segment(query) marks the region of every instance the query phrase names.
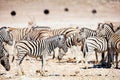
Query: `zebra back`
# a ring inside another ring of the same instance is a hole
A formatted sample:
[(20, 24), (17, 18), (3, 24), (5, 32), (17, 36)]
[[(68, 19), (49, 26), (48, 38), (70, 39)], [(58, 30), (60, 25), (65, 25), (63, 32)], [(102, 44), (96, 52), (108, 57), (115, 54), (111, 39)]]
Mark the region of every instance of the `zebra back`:
[(107, 44), (107, 40), (103, 37), (99, 37), (95, 36), (93, 37), (88, 37), (85, 41), (84, 45), (84, 49), (83, 52), (91, 52), (96, 50), (96, 51), (101, 53), (107, 51), (107, 47), (108, 49)]
[(10, 35), (12, 36), (14, 41), (18, 41), (22, 39), (23, 39), (23, 37), (27, 34), (32, 31), (32, 28), (8, 28), (12, 31), (10, 31)]
[(53, 35), (57, 35), (64, 34), (66, 39), (66, 43), (68, 47), (70, 47), (74, 45), (77, 45), (77, 36), (78, 38), (77, 34), (79, 33), (79, 29), (76, 27), (66, 27), (68, 28), (63, 28), (51, 30), (51, 33), (52, 31)]
[(50, 31), (54, 34), (52, 35), (57, 35), (64, 34), (66, 36), (74, 32), (75, 31), (76, 32), (77, 27), (68, 27), (66, 28), (54, 29)]
[(38, 40), (45, 39), (52, 36), (52, 33), (47, 29), (42, 29), (40, 30), (34, 30), (29, 33), (26, 35), (24, 37), (25, 40)]

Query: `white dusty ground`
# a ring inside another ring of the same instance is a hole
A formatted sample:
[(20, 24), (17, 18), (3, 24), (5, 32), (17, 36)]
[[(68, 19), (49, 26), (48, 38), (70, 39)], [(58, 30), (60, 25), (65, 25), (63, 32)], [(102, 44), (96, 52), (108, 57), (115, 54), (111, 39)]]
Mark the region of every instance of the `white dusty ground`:
[[(15, 63), (16, 59), (12, 64), (11, 62), (11, 70), (7, 72), (6, 72), (2, 66), (0, 66), (0, 80), (119, 80), (120, 78), (120, 69), (116, 69), (104, 68), (96, 68), (98, 67), (94, 68), (93, 66), (95, 65), (92, 63), (91, 63), (88, 65), (89, 69), (84, 69), (84, 64), (82, 63), (75, 63), (76, 61), (77, 60), (73, 58), (77, 56), (74, 55), (76, 54), (74, 53), (70, 53), (70, 50), (63, 58), (63, 60), (59, 62), (57, 59), (51, 59), (52, 56), (48, 57), (45, 70), (46, 70), (46, 72), (48, 76), (44, 77), (39, 74), (38, 70), (40, 70), (41, 66), (41, 61), (36, 61), (33, 57), (32, 59), (28, 57), (27, 56), (25, 60), (24, 58), (23, 64), (22, 62), (23, 69), (25, 73), (25, 75), (19, 76), (18, 76), (15, 74), (17, 69), (16, 69), (15, 65), (16, 61)], [(92, 54), (89, 58), (89, 61), (95, 61), (95, 56), (93, 52)], [(80, 52), (78, 52), (77, 57), (78, 55), (79, 56), (78, 60), (80, 60), (83, 58), (81, 57), (80, 57), (82, 53)], [(100, 61), (100, 57), (101, 57), (99, 53), (99, 59)], [(118, 67), (120, 68), (120, 66)]]

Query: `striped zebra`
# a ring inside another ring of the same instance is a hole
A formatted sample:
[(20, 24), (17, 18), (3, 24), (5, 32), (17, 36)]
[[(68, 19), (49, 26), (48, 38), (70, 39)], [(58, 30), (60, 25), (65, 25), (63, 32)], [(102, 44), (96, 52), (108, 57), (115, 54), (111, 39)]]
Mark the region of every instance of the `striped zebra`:
[[(32, 40), (39, 40), (47, 38), (53, 36), (57, 35), (64, 34), (66, 39), (66, 44), (69, 48), (74, 45), (76, 45), (77, 39), (75, 42), (76, 37), (75, 39), (76, 35), (77, 32), (78, 34), (79, 30), (75, 27), (68, 27), (66, 28), (52, 29), (48, 29), (36, 30), (38, 31), (35, 30), (31, 32), (27, 35), (26, 34), (27, 38), (25, 39)], [(55, 58), (55, 52), (53, 52), (53, 58)], [(60, 59), (63, 58), (58, 56), (59, 60)], [(58, 50), (62, 52), (59, 53), (61, 53), (63, 52), (60, 50)]]
[(80, 34), (79, 37), (78, 41), (81, 41), (82, 43), (81, 47), (81, 51), (83, 51), (83, 46), (86, 38), (93, 36), (96, 36), (97, 34), (96, 30), (94, 30), (87, 28), (81, 28), (79, 34)]
[[(94, 30), (87, 28), (81, 28), (79, 33), (78, 40), (78, 41), (82, 43), (81, 46), (81, 51), (83, 52), (83, 48), (85, 40), (89, 37), (93, 37), (98, 35), (97, 34), (96, 30)], [(96, 57), (96, 63), (98, 63), (98, 59), (97, 52), (95, 53)], [(84, 56), (85, 58), (85, 53), (83, 53), (83, 58)], [(102, 55), (103, 57), (104, 53), (102, 53)], [(102, 60), (103, 62), (103, 58), (102, 56)], [(98, 26), (100, 26), (99, 24)]]
[[(77, 35), (78, 35), (79, 31), (78, 27), (67, 27), (67, 28), (54, 29), (50, 31), (53, 33), (53, 35), (64, 34), (66, 38), (66, 44), (68, 48), (71, 48), (71, 51), (73, 51), (75, 53), (77, 51), (74, 49), (75, 47), (73, 46), (79, 45), (77, 41)], [(62, 53), (62, 51), (61, 50), (59, 50), (58, 59), (61, 60), (63, 56), (65, 55), (65, 53)], [(76, 54), (74, 54), (76, 58)], [(77, 48), (77, 47), (76, 47)], [(78, 49), (77, 49), (78, 50)], [(78, 61), (77, 61), (78, 62)]]
[(103, 37), (99, 37), (95, 36), (93, 37), (89, 37), (85, 40), (84, 45), (83, 52), (85, 55), (85, 68), (88, 68), (87, 63), (88, 65), (88, 57), (90, 56), (90, 52), (91, 52), (95, 51), (95, 55), (98, 53), (96, 52), (103, 53), (107, 51), (107, 40)]
[(10, 30), (10, 35), (13, 39), (13, 43), (12, 47), (10, 46), (6, 46), (9, 48), (10, 47), (11, 48), (10, 52), (11, 50), (10, 55), (11, 57), (9, 58), (13, 60), (14, 58), (15, 46), (16, 42), (23, 39), (25, 35), (32, 31), (34, 29), (30, 28), (18, 28), (8, 27), (9, 32)]
[(9, 45), (12, 45), (13, 43), (13, 39), (11, 38), (7, 27), (3, 27), (1, 28), (0, 29), (0, 61), (4, 68), (8, 71), (10, 70), (9, 57), (9, 55), (7, 51), (4, 47), (4, 43), (3, 45), (4, 42)]
[[(120, 49), (120, 46), (119, 45), (120, 45), (120, 35), (115, 33), (115, 31), (113, 30), (113, 26), (110, 25), (105, 23), (102, 27), (100, 27), (100, 30), (98, 26), (98, 34), (99, 36), (105, 36), (108, 42), (108, 67), (111, 67), (111, 64), (113, 64), (113, 60), (114, 60), (114, 54), (116, 54), (116, 68), (118, 68), (118, 59), (117, 58), (118, 58), (118, 53), (120, 52), (119, 48)], [(112, 62), (112, 63), (111, 63)]]
[(13, 37), (13, 39), (15, 42), (23, 39), (25, 35), (32, 31), (32, 29), (30, 28), (15, 28), (9, 27), (9, 29), (11, 37)]
[(9, 53), (8, 52), (4, 47), (4, 45), (2, 45), (2, 49), (0, 51), (0, 62), (1, 64), (5, 69), (7, 71), (11, 70), (10, 69), (9, 57)]
[[(37, 58), (35, 57), (41, 57), (42, 60), (41, 73), (44, 77), (45, 74), (44, 71), (44, 67), (46, 60), (45, 59), (46, 55), (50, 55), (51, 54), (51, 50), (52, 51), (57, 47), (61, 48), (61, 50), (62, 48), (64, 52), (67, 52), (68, 49), (65, 43), (65, 39), (64, 35), (59, 35), (51, 37), (50, 37), (46, 39), (37, 41), (30, 41), (24, 40), (20, 41), (16, 44), (16, 48), (18, 52), (17, 57), (18, 55), (18, 64), (20, 65), (21, 64), (23, 60), (26, 55), (33, 57)], [(23, 70), (22, 73), (24, 73)]]
[(30, 32), (26, 35), (25, 35), (23, 39), (26, 40), (35, 40), (39, 41), (39, 40), (48, 38), (49, 37), (53, 36), (53, 34), (49, 31), (51, 30), (46, 29), (42, 29), (40, 30), (34, 30)]

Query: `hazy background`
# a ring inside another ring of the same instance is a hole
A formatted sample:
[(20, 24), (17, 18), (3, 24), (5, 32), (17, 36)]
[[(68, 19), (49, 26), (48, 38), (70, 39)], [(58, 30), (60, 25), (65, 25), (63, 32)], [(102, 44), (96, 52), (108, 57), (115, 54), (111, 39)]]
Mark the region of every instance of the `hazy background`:
[(117, 23), (120, 22), (120, 0), (0, 0), (0, 26), (4, 26), (21, 27), (26, 27), (29, 21), (33, 21), (38, 25), (45, 26), (49, 26), (54, 27), (59, 26), (57, 27), (66, 26), (74, 25), (91, 27), (91, 26), (96, 28), (96, 27), (99, 22), (103, 22), (110, 21)]

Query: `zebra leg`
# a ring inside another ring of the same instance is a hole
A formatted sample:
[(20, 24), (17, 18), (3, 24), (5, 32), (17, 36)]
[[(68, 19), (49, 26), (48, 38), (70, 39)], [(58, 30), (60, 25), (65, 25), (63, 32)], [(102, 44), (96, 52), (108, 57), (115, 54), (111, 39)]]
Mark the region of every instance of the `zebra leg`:
[(113, 65), (114, 63), (114, 54), (113, 56), (114, 52), (112, 48), (108, 48), (108, 60), (107, 64), (109, 65), (107, 65), (109, 69), (111, 66), (111, 61)]
[(53, 49), (53, 55), (52, 59), (55, 59), (55, 51)]
[(88, 59), (89, 53), (86, 53), (85, 58), (85, 69), (88, 69)]
[[(18, 67), (18, 73), (17, 71), (18, 75), (24, 75), (24, 72), (21, 64), (26, 55), (25, 53), (24, 56), (23, 54), (21, 58), (21, 55), (18, 55), (18, 59), (17, 63)], [(20, 57), (19, 58), (19, 56), (20, 56)]]
[(95, 62), (97, 65), (98, 61), (98, 57), (96, 49), (95, 52), (96, 60)]
[(105, 53), (103, 52), (101, 56), (102, 60), (100, 62), (102, 67), (106, 66), (105, 62), (105, 58), (103, 57), (105, 57)]
[(44, 67), (46, 63), (45, 55), (44, 54), (41, 56), (42, 60), (42, 64), (40, 73), (42, 76), (46, 76), (45, 71), (45, 67)]
[(116, 68), (118, 68), (118, 56), (119, 54), (117, 52), (115, 57), (116, 59)]

